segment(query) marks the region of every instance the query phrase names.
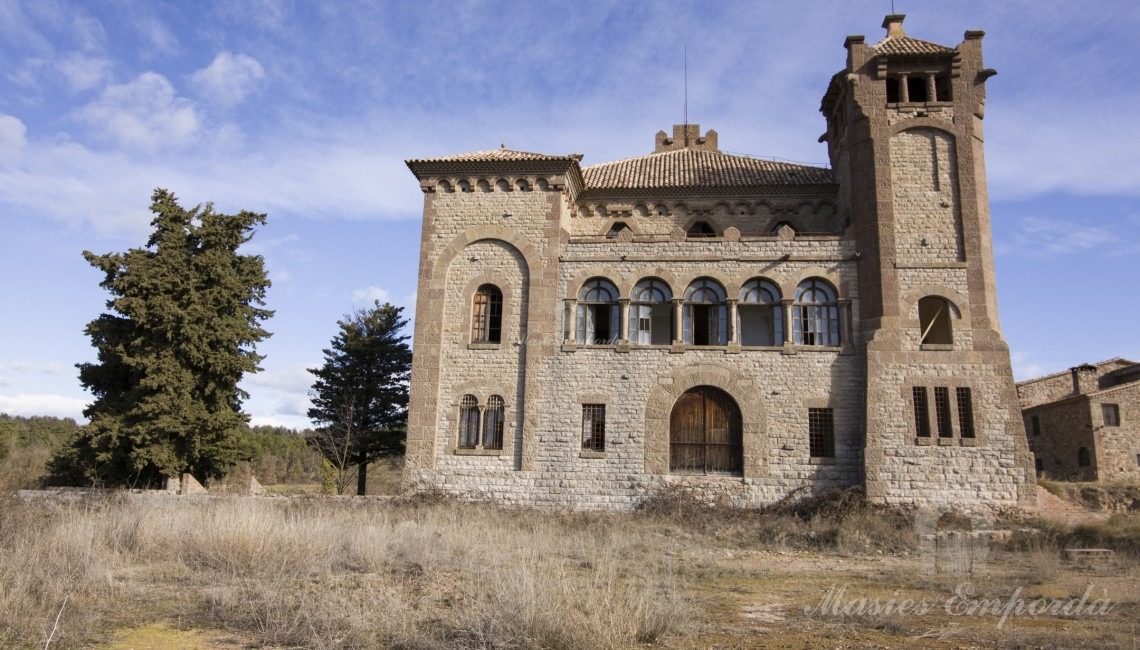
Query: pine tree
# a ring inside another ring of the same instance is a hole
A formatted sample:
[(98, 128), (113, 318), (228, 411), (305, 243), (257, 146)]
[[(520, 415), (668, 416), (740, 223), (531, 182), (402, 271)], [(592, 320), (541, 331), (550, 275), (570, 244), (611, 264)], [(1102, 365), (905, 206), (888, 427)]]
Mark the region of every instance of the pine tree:
[(145, 247), (100, 256), (85, 250), (85, 259), (106, 274), (101, 286), (111, 294), (107, 312), (90, 322), (85, 330), (97, 352), (98, 362), (78, 364), (80, 381), (96, 398), (83, 413), (90, 421), (77, 438), (53, 459), (51, 467), (54, 482), (155, 487), (164, 479), (188, 471), (200, 479), (219, 478), (241, 455), (240, 439), (249, 418), (239, 410), (247, 394), (237, 386), (244, 374), (260, 371), (255, 345), (270, 335), (259, 324), (273, 314), (262, 307), (270, 283), (260, 256), (238, 254), (238, 248), (252, 237), (255, 226), (265, 223), (265, 215), (244, 211), (234, 215), (215, 214), (210, 204), (186, 211), (171, 192), (158, 188), (152, 196), (153, 230)]
[(325, 456), (338, 472), (338, 492), (345, 491), (349, 467), (356, 464), (358, 477), (357, 494), (366, 495), (367, 465), (382, 457), (402, 453), (406, 432), (406, 412), (411, 364), (411, 352), (402, 331), (408, 322), (402, 318), (403, 308), (377, 302), (371, 308), (357, 310), (338, 322), (340, 329), (328, 349), (323, 350), (324, 362), (322, 367), (308, 370), (317, 378), (310, 392), (313, 406), (307, 414), (319, 427), (309, 440)]

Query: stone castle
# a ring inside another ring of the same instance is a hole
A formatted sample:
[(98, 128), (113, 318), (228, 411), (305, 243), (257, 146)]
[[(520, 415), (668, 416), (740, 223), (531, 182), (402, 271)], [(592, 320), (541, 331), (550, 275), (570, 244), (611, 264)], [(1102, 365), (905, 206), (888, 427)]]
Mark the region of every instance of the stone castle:
[(1034, 505), (1035, 481), (1006, 345), (999, 328), (982, 133), (986, 82), (995, 72), (982, 66), (982, 32), (970, 30), (955, 48), (908, 37), (901, 15), (889, 15), (886, 38), (871, 46), (860, 35), (846, 38), (847, 66), (832, 77), (821, 102), (830, 169), (722, 154), (716, 132), (687, 123), (657, 134), (652, 154), (585, 167), (579, 155), (549, 155), (502, 149), (407, 162), (425, 194), (405, 479), (414, 490), (437, 490), (466, 499), (543, 507), (626, 509), (663, 486), (675, 485), (742, 505), (772, 502), (791, 495), (861, 484), (871, 502), (988, 508)]

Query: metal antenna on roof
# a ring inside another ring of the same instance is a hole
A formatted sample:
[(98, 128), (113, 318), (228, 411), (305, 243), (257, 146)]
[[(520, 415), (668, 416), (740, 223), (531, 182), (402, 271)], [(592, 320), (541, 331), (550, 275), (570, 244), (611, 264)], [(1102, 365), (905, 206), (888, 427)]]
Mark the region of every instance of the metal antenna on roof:
[(683, 123), (688, 125), (688, 113), (687, 90), (687, 43), (684, 47), (684, 119)]

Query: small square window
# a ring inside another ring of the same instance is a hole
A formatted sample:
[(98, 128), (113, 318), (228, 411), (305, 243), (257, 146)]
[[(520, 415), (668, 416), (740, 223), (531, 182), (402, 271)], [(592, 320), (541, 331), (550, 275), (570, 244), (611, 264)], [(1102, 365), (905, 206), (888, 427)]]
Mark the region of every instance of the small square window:
[(1116, 404), (1102, 404), (1102, 411), (1104, 426), (1119, 426), (1120, 422), (1119, 406)]
[(605, 404), (582, 404), (582, 449), (586, 451), (605, 452)]

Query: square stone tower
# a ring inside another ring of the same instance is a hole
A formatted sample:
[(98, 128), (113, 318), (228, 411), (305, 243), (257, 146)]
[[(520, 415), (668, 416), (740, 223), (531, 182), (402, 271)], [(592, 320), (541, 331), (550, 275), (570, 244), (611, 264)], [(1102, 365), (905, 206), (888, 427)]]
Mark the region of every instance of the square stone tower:
[(847, 66), (834, 76), (820, 106), (829, 126), (824, 137), (840, 187), (842, 209), (851, 224), (859, 255), (860, 326), (866, 346), (866, 429), (864, 477), (868, 497), (879, 502), (1012, 503), (1031, 505), (1035, 499), (1035, 482), (1011, 369), (1009, 352), (999, 328), (991, 230), (983, 152), (986, 81), (997, 73), (982, 66), (982, 31), (966, 31), (963, 42), (952, 48), (910, 37), (903, 31), (903, 15), (886, 16), (887, 37), (871, 46), (860, 36), (847, 37)]

